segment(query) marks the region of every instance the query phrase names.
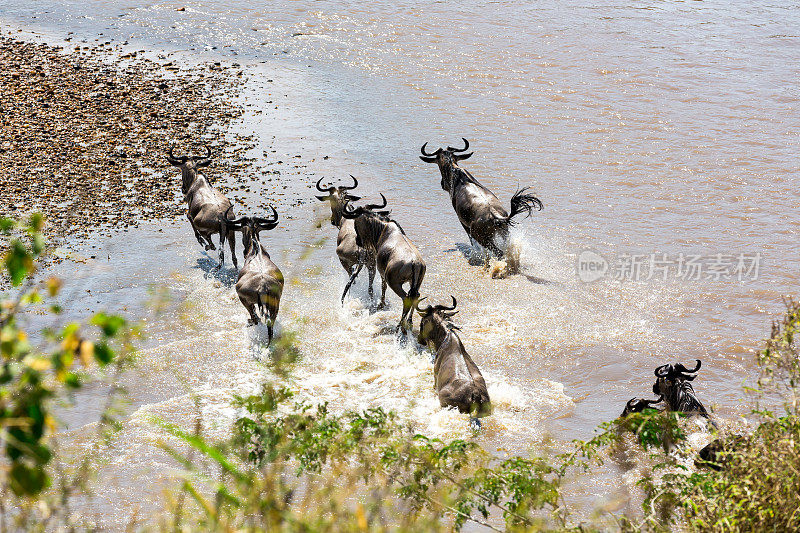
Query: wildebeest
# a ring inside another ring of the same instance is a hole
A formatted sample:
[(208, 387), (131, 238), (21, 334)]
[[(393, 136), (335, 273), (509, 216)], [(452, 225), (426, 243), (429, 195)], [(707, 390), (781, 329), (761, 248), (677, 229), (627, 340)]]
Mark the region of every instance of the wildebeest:
[(348, 274), (349, 280), (345, 287), (341, 298), (343, 303), (348, 291), (365, 264), (368, 270), (369, 280), (368, 290), (371, 298), (373, 297), (373, 285), (376, 269), (375, 257), (367, 250), (356, 243), (357, 237), (353, 220), (342, 217), (345, 206), (350, 202), (360, 200), (359, 196), (352, 195), (349, 191), (354, 189), (359, 185), (357, 179), (351, 175), (354, 182), (353, 186), (330, 186), (326, 188), (320, 186), (322, 178), (316, 183), (316, 188), (327, 195), (315, 197), (321, 201), (329, 201), (331, 210), (331, 224), (339, 228), (336, 252), (341, 264)]
[(205, 156), (174, 155), (174, 145), (166, 156), (169, 163), (180, 168), (182, 175), (182, 192), (188, 205), (187, 217), (195, 233), (196, 240), (208, 250), (216, 249), (211, 239), (212, 235), (218, 234), (220, 238), (220, 245), (219, 268), (224, 264), (224, 243), (228, 240), (232, 256), (234, 267), (238, 267), (235, 251), (235, 240), (233, 231), (226, 225), (225, 214), (232, 206), (231, 202), (220, 192), (213, 187), (205, 176), (198, 172), (200, 168), (208, 166), (211, 161), (211, 149), (205, 145), (206, 152)]
[(624, 417), (632, 413), (638, 413), (644, 411), (644, 409), (649, 408), (654, 409), (653, 405), (661, 402), (664, 398), (660, 397), (654, 400), (649, 400), (642, 398), (631, 398), (627, 403), (620, 417)]
[(663, 397), (668, 410), (689, 414), (696, 414), (708, 419), (708, 413), (702, 404), (697, 398), (691, 383), (696, 377), (696, 372), (701, 368), (701, 361), (697, 359), (695, 368), (689, 369), (679, 363), (662, 365), (655, 369), (654, 373), (657, 378), (653, 386), (653, 393)]
[(425, 151), (428, 142), (422, 145), (420, 158), (425, 162), (438, 164), (441, 175), (441, 187), (450, 194), (452, 204), (461, 224), (473, 243), (476, 242), (500, 259), (504, 258), (510, 226), (514, 225), (514, 217), (522, 213), (530, 214), (533, 209), (542, 210), (543, 203), (535, 196), (526, 192), (529, 188), (522, 188), (512, 196), (510, 213), (505, 210), (500, 201), (491, 191), (478, 182), (470, 172), (460, 167), (458, 162), (470, 157), (472, 153), (464, 153), (469, 147), (469, 141), (462, 139), (466, 145), (460, 149), (448, 146), (446, 150), (441, 148), (431, 153)]
[(464, 347), (457, 333), (458, 328), (449, 320), (456, 312), (457, 300), (451, 296), (453, 304), (449, 307), (443, 305), (429, 306), (423, 309), (419, 307), (419, 301), (415, 307), (421, 316), (418, 342), (423, 345), (432, 345), (435, 351), (434, 370), (435, 384), (441, 407), (454, 406), (462, 413), (468, 413), (479, 427), (479, 418), (491, 414), (492, 408), (486, 384), (480, 371)]
[[(375, 257), (377, 269), (382, 279), (382, 288), (380, 308), (385, 307), (385, 297), (387, 284), (403, 301), (403, 308), (399, 328), (405, 330), (412, 327), (413, 321), (412, 309), (420, 297), (419, 290), (426, 271), (426, 265), (421, 255), (397, 222), (389, 217), (389, 211), (375, 211), (386, 207), (386, 198), (381, 194), (383, 205), (372, 205), (355, 207), (347, 203), (342, 213), (344, 217), (353, 220), (357, 236), (357, 244), (365, 248)], [(403, 287), (406, 282), (410, 288), (406, 291)]]
[(249, 325), (256, 325), (263, 321), (268, 326), (268, 344), (272, 341), (273, 327), (277, 316), (284, 283), (284, 277), (260, 242), (259, 231), (274, 229), (277, 225), (278, 215), (273, 206), (271, 218), (253, 217), (243, 217), (226, 221), (229, 228), (242, 232), (245, 261), (240, 271), (236, 285), (236, 290), (240, 300), (250, 315)]

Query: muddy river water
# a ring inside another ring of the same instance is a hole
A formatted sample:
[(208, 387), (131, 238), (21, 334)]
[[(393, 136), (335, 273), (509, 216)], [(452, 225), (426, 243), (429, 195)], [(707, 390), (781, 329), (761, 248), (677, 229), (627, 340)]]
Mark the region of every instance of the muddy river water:
[[(363, 279), (342, 307), (338, 298), (347, 279), (334, 255), (335, 229), (326, 222), (309, 186), (319, 178), (359, 177), (361, 194), (373, 198), (384, 192), (394, 215), (428, 262), (422, 293), (436, 302), (458, 297), (463, 341), (485, 376), (496, 411), (476, 438), (496, 453), (522, 453), (548, 437), (560, 442), (589, 437), (596, 425), (617, 415), (628, 397), (649, 395), (655, 366), (671, 361), (704, 361), (695, 389), (721, 420), (733, 420), (747, 412), (741, 385), (758, 373), (752, 356), (783, 307), (781, 296), (796, 292), (800, 275), (797, 214), (800, 140), (800, 10), (795, 2), (675, 1), (432, 2), (384, 1), (247, 2), (199, 0), (183, 4), (173, 1), (4, 1), (0, 13), (7, 20), (77, 39), (125, 41), (183, 59), (209, 58), (242, 64), (248, 79), (241, 92), (249, 110), (237, 129), (257, 136), (253, 153), (262, 169), (264, 189), (238, 195), (249, 203), (272, 202), (286, 220), (263, 240), (289, 279), (281, 308), (280, 329), (300, 329), (301, 359), (291, 380), (302, 395), (338, 410), (379, 406), (398, 410), (424, 433), (442, 437), (470, 436), (465, 416), (438, 407), (428, 352), (398, 343), (391, 330), (401, 313), (396, 298), (386, 312), (370, 313)], [(137, 378), (132, 378), (130, 423), (107, 468), (105, 501), (119, 512), (151, 493), (168, 462), (152, 446), (159, 432), (149, 421), (153, 415), (176, 419), (193, 417), (198, 404), (210, 426), (223, 434), (235, 411), (227, 404), (232, 395), (254, 390), (269, 372), (258, 361), (266, 355), (235, 294), (232, 268), (214, 276), (185, 219), (147, 224), (111, 239), (81, 245), (89, 263), (63, 268), (70, 277), (68, 311), (78, 316), (100, 306), (147, 318), (148, 333)], [(468, 137), (476, 154), (462, 164), (506, 203), (518, 186), (532, 186), (545, 207), (514, 229), (524, 274), (497, 281), (465, 258), (466, 238), (439, 183), (438, 168), (418, 160), (420, 145), (456, 145)], [(141, 310), (156, 286), (171, 292), (168, 312), (158, 315)], [(612, 494), (616, 481), (609, 477), (583, 489), (591, 501)], [(92, 421), (91, 407), (66, 414), (71, 432)]]

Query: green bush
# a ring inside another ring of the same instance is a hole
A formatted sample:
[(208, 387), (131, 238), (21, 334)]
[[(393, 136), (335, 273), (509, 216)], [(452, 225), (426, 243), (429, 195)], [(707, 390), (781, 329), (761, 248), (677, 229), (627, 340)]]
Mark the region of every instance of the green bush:
[[(95, 332), (77, 323), (59, 324), (58, 315), (62, 312), (56, 299), (62, 284), (58, 278), (36, 279), (37, 262), (45, 253), (45, 243), (40, 234), (44, 220), (41, 215), (35, 213), (25, 225), (9, 219), (0, 218), (0, 235), (9, 244), (0, 261), (0, 268), (4, 273), (0, 284), (9, 288), (0, 295), (0, 465), (0, 532), (12, 527), (23, 529), (43, 529), (54, 523), (70, 524), (68, 500), (84, 489), (91, 461), (90, 454), (68, 473), (54, 458), (55, 440), (58, 424), (53, 412), (54, 401), (68, 398), (70, 393), (80, 389), (97, 371), (119, 374), (129, 362), (135, 333), (121, 317), (98, 313), (91, 320)], [(30, 336), (23, 326), (25, 314), (30, 310), (39, 311), (43, 309), (53, 314), (53, 327), (38, 332), (35, 347), (29, 340)], [(115, 424), (113, 406), (120, 390), (113, 389), (100, 421), (98, 435), (100, 440)]]

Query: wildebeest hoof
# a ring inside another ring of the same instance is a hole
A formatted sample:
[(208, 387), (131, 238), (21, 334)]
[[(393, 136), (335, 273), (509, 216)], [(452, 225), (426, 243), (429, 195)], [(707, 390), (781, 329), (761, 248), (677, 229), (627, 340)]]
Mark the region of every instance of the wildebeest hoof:
[(250, 318), (247, 322), (247, 326), (253, 326), (257, 325), (257, 322), (251, 319)]
[(477, 430), (481, 430), (482, 426), (480, 419), (478, 418), (471, 417), (470, 420), (470, 428), (477, 431)]
[(216, 248), (214, 244), (212, 243), (208, 243), (207, 245), (206, 243), (205, 249), (206, 251), (211, 250), (216, 250)]

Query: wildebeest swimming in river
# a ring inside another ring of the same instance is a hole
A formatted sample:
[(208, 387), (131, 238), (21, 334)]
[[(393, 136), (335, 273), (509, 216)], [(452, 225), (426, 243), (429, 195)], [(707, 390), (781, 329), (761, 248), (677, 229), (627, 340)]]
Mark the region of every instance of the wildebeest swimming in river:
[(169, 163), (180, 168), (182, 175), (182, 192), (188, 205), (187, 217), (195, 233), (196, 240), (208, 250), (216, 249), (211, 239), (212, 235), (216, 234), (220, 235), (220, 244), (219, 269), (224, 264), (224, 243), (228, 240), (232, 256), (234, 267), (238, 267), (235, 251), (235, 240), (233, 231), (226, 226), (225, 213), (232, 208), (232, 203), (220, 192), (213, 187), (204, 175), (199, 173), (198, 169), (208, 166), (211, 161), (211, 149), (205, 145), (206, 152), (205, 156), (174, 155), (174, 145), (166, 156)]
[(627, 403), (620, 417), (624, 417), (630, 414), (643, 412), (646, 408), (656, 409), (652, 406), (660, 402), (664, 399), (660, 397), (654, 400), (649, 400), (641, 398), (631, 398)]
[(668, 410), (689, 414), (696, 414), (706, 418), (710, 417), (705, 408), (697, 397), (691, 383), (696, 378), (696, 374), (701, 366), (701, 361), (697, 359), (695, 368), (688, 369), (680, 363), (662, 365), (655, 369), (654, 373), (657, 379), (653, 386), (653, 393), (663, 397)]
[(245, 261), (239, 275), (236, 285), (236, 290), (240, 300), (250, 315), (249, 325), (257, 325), (262, 321), (266, 323), (268, 331), (268, 344), (272, 341), (273, 327), (277, 316), (284, 283), (283, 275), (276, 265), (272, 262), (269, 255), (259, 241), (259, 232), (263, 230), (272, 230), (277, 226), (278, 214), (271, 205), (273, 215), (269, 218), (255, 217), (242, 217), (238, 219), (227, 219), (227, 225), (234, 230), (242, 232)]
[(492, 408), (485, 381), (480, 371), (465, 349), (457, 333), (457, 328), (450, 320), (456, 311), (457, 300), (451, 296), (453, 304), (449, 307), (443, 305), (429, 306), (423, 309), (417, 304), (416, 308), (421, 317), (418, 342), (423, 345), (432, 345), (435, 350), (434, 371), (435, 384), (441, 407), (456, 407), (462, 413), (468, 413), (476, 424), (480, 425), (478, 418), (490, 415)]
[[(360, 200), (359, 196), (352, 195), (349, 191), (354, 189), (359, 185), (357, 179), (351, 175), (354, 182), (353, 186), (321, 187), (322, 178), (316, 183), (316, 187), (320, 192), (327, 193), (323, 196), (315, 196), (319, 201), (329, 201), (331, 210), (331, 224), (339, 228), (336, 252), (343, 267), (347, 272), (349, 277), (341, 298), (343, 303), (348, 291), (365, 264), (368, 270), (369, 280), (368, 291), (371, 298), (373, 297), (373, 285), (376, 269), (375, 257), (365, 248), (357, 244), (357, 237), (355, 229), (354, 220), (345, 218), (341, 215), (349, 202)], [(381, 206), (366, 206), (368, 208)]]
[[(375, 256), (377, 269), (382, 279), (381, 308), (385, 306), (385, 298), (387, 284), (403, 300), (403, 308), (399, 328), (404, 331), (411, 328), (413, 323), (413, 309), (420, 296), (419, 290), (426, 272), (426, 265), (416, 246), (409, 240), (404, 231), (397, 222), (389, 217), (389, 211), (375, 211), (386, 207), (386, 198), (382, 195), (383, 205), (371, 205), (353, 208), (352, 204), (347, 204), (342, 214), (346, 218), (354, 220), (358, 244)], [(403, 287), (407, 282), (409, 286), (407, 292)]]
[(505, 257), (510, 226), (514, 225), (514, 217), (523, 213), (530, 215), (533, 209), (542, 210), (543, 203), (535, 196), (526, 192), (529, 188), (522, 188), (512, 196), (510, 213), (505, 210), (500, 201), (491, 191), (478, 182), (470, 172), (460, 167), (458, 162), (470, 157), (472, 153), (464, 153), (469, 147), (469, 141), (462, 139), (466, 145), (460, 149), (451, 147), (441, 148), (431, 153), (424, 151), (428, 143), (422, 144), (420, 160), (430, 163), (437, 163), (441, 174), (441, 187), (450, 194), (452, 204), (462, 226), (472, 241), (476, 242), (500, 259)]

